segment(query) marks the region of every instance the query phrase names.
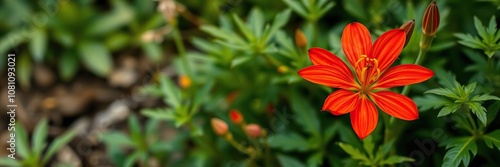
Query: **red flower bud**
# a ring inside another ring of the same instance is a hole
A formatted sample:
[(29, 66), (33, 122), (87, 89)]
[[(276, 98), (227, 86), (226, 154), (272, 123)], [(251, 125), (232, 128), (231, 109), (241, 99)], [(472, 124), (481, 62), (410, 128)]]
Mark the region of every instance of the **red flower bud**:
[(255, 124), (247, 124), (249, 125), (245, 126), (244, 130), (247, 135), (253, 138), (256, 138), (260, 136), (261, 134), (261, 127), (259, 125)]
[(405, 47), (408, 43), (412, 35), (414, 28), (415, 24), (415, 20), (413, 20), (415, 19), (411, 20), (403, 24), (399, 29), (401, 29), (405, 31), (406, 36), (406, 40), (404, 45)]
[(225, 135), (228, 131), (228, 127), (227, 123), (220, 119), (216, 118), (212, 118), (211, 121), (211, 125), (214, 131), (217, 135), (221, 136)]
[(235, 124), (238, 125), (242, 124), (244, 120), (243, 115), (237, 110), (233, 109), (229, 111), (230, 120)]
[(306, 47), (307, 43), (307, 39), (305, 35), (300, 29), (296, 29), (295, 34), (295, 40), (296, 46), (297, 46), (301, 48), (302, 48)]
[(439, 26), (440, 18), (438, 7), (435, 1), (432, 1), (427, 8), (424, 14), (422, 21), (422, 30), (424, 35), (430, 36), (434, 36)]

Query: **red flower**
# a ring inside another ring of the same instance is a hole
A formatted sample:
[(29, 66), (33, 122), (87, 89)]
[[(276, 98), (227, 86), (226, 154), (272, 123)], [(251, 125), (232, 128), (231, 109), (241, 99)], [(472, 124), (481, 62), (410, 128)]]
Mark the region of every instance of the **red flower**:
[(239, 125), (243, 123), (244, 120), (243, 115), (237, 110), (233, 109), (229, 111), (230, 120), (235, 124)]
[(431, 78), (434, 74), (432, 71), (422, 66), (411, 64), (400, 65), (390, 68), (391, 64), (396, 60), (403, 48), (405, 41), (405, 34), (404, 30), (398, 29), (389, 30), (383, 34), (372, 44), (372, 40), (369, 32), (366, 27), (359, 23), (355, 22), (347, 25), (343, 32), (341, 41), (343, 50), (347, 58), (349, 63), (353, 67), (354, 75), (350, 68), (339, 58), (326, 50), (319, 48), (313, 48), (309, 50), (309, 57), (314, 65), (304, 68), (298, 72), (301, 77), (311, 82), (339, 89), (328, 96), (324, 103), (322, 110), (327, 110), (336, 115), (340, 115), (350, 113), (351, 124), (355, 132), (361, 140), (366, 137), (376, 128), (378, 120), (378, 112), (376, 106), (386, 113), (394, 117), (404, 120), (414, 120), (418, 118), (418, 111), (414, 102), (409, 98), (403, 95), (389, 91), (388, 88), (418, 83), (422, 82)]

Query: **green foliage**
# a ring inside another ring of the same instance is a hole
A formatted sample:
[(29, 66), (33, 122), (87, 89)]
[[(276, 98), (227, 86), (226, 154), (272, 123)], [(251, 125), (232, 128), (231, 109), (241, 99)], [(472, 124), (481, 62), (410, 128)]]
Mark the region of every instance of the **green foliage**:
[(44, 166), (49, 163), (49, 162), (55, 154), (65, 146), (76, 136), (77, 132), (73, 131), (69, 131), (57, 137), (53, 140), (51, 144), (47, 144), (48, 130), (48, 121), (45, 119), (41, 119), (38, 123), (33, 133), (31, 140), (31, 144), (28, 143), (29, 138), (25, 128), (21, 124), (17, 123), (15, 127), (16, 145), (16, 153), (19, 154), (20, 159), (0, 158), (0, 165), (2, 165), (14, 167), (18, 166), (29, 167), (37, 167)]
[[(486, 94), (478, 94), (476, 90), (476, 83), (472, 83), (466, 86), (462, 85), (455, 80), (451, 81), (449, 77), (445, 79), (441, 78), (441, 82), (447, 84), (441, 84), (446, 88), (438, 88), (429, 90), (424, 93), (433, 94), (447, 97), (451, 100), (445, 104), (445, 102), (437, 104), (437, 106), (435, 102), (427, 101), (419, 101), (422, 102), (418, 105), (425, 106), (432, 106), (438, 108), (439, 106), (443, 106), (438, 115), (438, 117), (445, 116), (454, 113), (459, 110), (465, 110), (462, 112), (467, 112), (472, 111), (483, 124), (485, 127), (487, 123), (486, 108), (481, 105), (484, 101), (493, 100), (500, 100), (498, 97)], [(447, 74), (437, 74), (441, 76), (445, 76)]]
[(314, 22), (316, 21), (324, 15), (332, 8), (335, 6), (335, 2), (331, 1), (324, 0), (314, 1), (307, 1), (303, 0), (299, 2), (300, 1), (292, 0), (283, 0), (283, 2), (288, 5), (291, 9), (302, 17), (309, 21)]
[(464, 166), (468, 166), (470, 162), (471, 158), (471, 153), (473, 158), (477, 153), (477, 146), (474, 137), (467, 137), (465, 138), (452, 139), (446, 146), (447, 151), (444, 157), (444, 161), (442, 165), (444, 167), (458, 167), (463, 162)]
[(407, 162), (412, 162), (415, 160), (409, 157), (394, 155), (389, 155), (388, 145), (381, 145), (378, 149), (375, 155), (373, 154), (375, 151), (375, 144), (371, 136), (370, 136), (363, 140), (363, 151), (351, 145), (344, 143), (338, 143), (341, 149), (345, 151), (352, 159), (357, 161), (360, 164), (366, 166), (376, 166), (393, 165), (402, 163)]
[(477, 17), (474, 17), (474, 23), (476, 30), (479, 35), (479, 37), (468, 34), (458, 33), (454, 35), (462, 41), (457, 41), (461, 44), (471, 48), (484, 50), (484, 52), (490, 59), (498, 51), (500, 50), (500, 32), (497, 27), (496, 20), (495, 16), (492, 16), (487, 27), (485, 27)]

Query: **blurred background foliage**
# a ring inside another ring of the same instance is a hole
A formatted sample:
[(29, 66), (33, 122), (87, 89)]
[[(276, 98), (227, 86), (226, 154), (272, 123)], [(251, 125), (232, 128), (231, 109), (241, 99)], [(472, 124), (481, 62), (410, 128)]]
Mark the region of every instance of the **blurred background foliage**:
[[(396, 63), (408, 64), (414, 62), (419, 51), (422, 16), (430, 1), (404, 0), (282, 0), (278, 1), (258, 0), (157, 0), (5, 0), (0, 3), (0, 54), (17, 53), (16, 75), (22, 100), (26, 101), (26, 115), (20, 118), (22, 123), (28, 124), (26, 133), (37, 133), (34, 128), (40, 117), (47, 117), (50, 124), (49, 141), (66, 131), (80, 130), (68, 147), (56, 147), (64, 153), (73, 152), (75, 161), (57, 157), (43, 163), (76, 166), (361, 166), (393, 166), (400, 163), (429, 166), (457, 166), (461, 164), (475, 166), (495, 166), (495, 159), (500, 147), (499, 122), (494, 120), (500, 107), (498, 98), (490, 97), (468, 103), (479, 108), (475, 122), (489, 122), (470, 135), (466, 129), (455, 128), (459, 122), (444, 116), (456, 112), (451, 110), (443, 112), (442, 108), (462, 104), (446, 98), (462, 91), (461, 98), (467, 99), (482, 95), (500, 96), (499, 33), (496, 26), (500, 3), (496, 1), (484, 1), (438, 0), (441, 22), (432, 46), (423, 64), (437, 73), (433, 80), (413, 86), (410, 95), (420, 108), (420, 118), (395, 130), (398, 135), (386, 140), (384, 134), (385, 123), (381, 121), (370, 137), (362, 141), (352, 132), (348, 116), (336, 117), (320, 110), (324, 100), (333, 89), (309, 83), (298, 76), (297, 71), (311, 64), (306, 51), (313, 46), (325, 48), (343, 58), (340, 39), (345, 24), (356, 21), (366, 25), (374, 38), (391, 28), (397, 28), (408, 20), (415, 19), (415, 29), (411, 39)], [(257, 124), (263, 129), (260, 137), (254, 139), (246, 134), (245, 127), (232, 124), (228, 112), (231, 108), (240, 111), (246, 122)], [(210, 127), (210, 120), (214, 116), (228, 123), (232, 138), (217, 136)], [(81, 108), (77, 114), (66, 114), (64, 103)], [(466, 145), (459, 136), (472, 136), (475, 145)], [(0, 72), (5, 73), (7, 59), (0, 59)], [(37, 157), (25, 162), (24, 166), (36, 166)], [(429, 90), (440, 87), (449, 89), (448, 94)], [(42, 100), (34, 105), (30, 103), (39, 96)], [(442, 83), (456, 80), (458, 84), (448, 85)], [(82, 153), (82, 145), (92, 150)], [(239, 146), (255, 150), (251, 151), (240, 150)], [(89, 89), (81, 84), (99, 87)], [(5, 163), (17, 164), (0, 158)], [(483, 133), (492, 136), (490, 141)], [(69, 103), (78, 100), (86, 102)]]

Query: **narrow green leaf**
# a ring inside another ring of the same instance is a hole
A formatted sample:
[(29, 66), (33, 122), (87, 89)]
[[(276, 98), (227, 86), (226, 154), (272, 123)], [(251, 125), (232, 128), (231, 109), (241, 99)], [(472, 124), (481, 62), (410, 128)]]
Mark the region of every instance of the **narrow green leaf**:
[(158, 130), (158, 125), (160, 124), (160, 120), (156, 118), (150, 118), (152, 119), (148, 119), (145, 127), (145, 134), (147, 138), (148, 136), (148, 138), (159, 134), (157, 134)]
[(294, 11), (298, 14), (304, 18), (307, 18), (308, 17), (308, 13), (306, 9), (307, 8), (305, 8), (296, 0), (283, 0), (284, 3)]
[(500, 109), (500, 101), (498, 102), (496, 102), (489, 106), (487, 110), (488, 114), (487, 115), (487, 125), (491, 124), (496, 117)]
[(174, 119), (175, 117), (175, 116), (172, 110), (166, 109), (142, 109), (141, 112), (141, 114), (147, 117), (152, 118), (169, 121)]
[(253, 56), (247, 55), (242, 55), (244, 56), (240, 56), (235, 58), (231, 61), (231, 68), (233, 68), (242, 64), (248, 62), (254, 58)]
[(244, 22), (240, 19), (238, 15), (234, 14), (231, 16), (233, 16), (233, 20), (234, 20), (237, 26), (241, 32), (245, 37), (247, 40), (248, 41), (254, 41), (252, 40), (256, 37), (254, 37), (251, 31)]
[(55, 153), (61, 149), (66, 145), (76, 136), (77, 132), (75, 131), (69, 131), (61, 135), (53, 141), (51, 145), (48, 147), (47, 151), (44, 155), (42, 160), (42, 164), (46, 164), (53, 156)]
[(415, 160), (413, 158), (401, 156), (395, 155), (388, 157), (387, 159), (383, 160), (378, 164), (381, 165), (393, 165), (405, 162), (414, 162)]
[(365, 150), (368, 154), (371, 160), (373, 157), (373, 153), (375, 146), (374, 142), (373, 141), (373, 137), (369, 136), (367, 137), (363, 140), (362, 139), (364, 151)]
[(18, 61), (16, 72), (19, 83), (22, 87), (23, 88), (29, 88), (30, 86), (33, 70), (33, 65), (28, 55), (24, 54), (22, 54), (17, 58), (20, 59), (16, 61)]
[(120, 132), (108, 132), (110, 133), (105, 133), (101, 135), (100, 140), (104, 142), (108, 146), (116, 146), (120, 148), (127, 148), (132, 147), (136, 144), (130, 139), (130, 137)]
[(129, 130), (131, 137), (132, 140), (136, 143), (141, 143), (143, 139), (142, 129), (141, 128), (138, 118), (134, 115), (130, 115), (128, 118), (128, 124)]
[(315, 167), (323, 165), (323, 161), (324, 155), (322, 152), (317, 152), (310, 156), (307, 160), (307, 166), (310, 167)]
[(429, 93), (439, 95), (448, 97), (456, 99), (461, 99), (461, 97), (456, 94), (456, 93), (449, 89), (443, 88), (436, 88), (434, 89), (429, 90), (423, 93), (425, 93), (425, 94)]
[(486, 110), (480, 103), (476, 102), (469, 102), (468, 105), (472, 112), (473, 113), (477, 116), (480, 121), (486, 126), (487, 121)]
[(33, 31), (29, 46), (30, 46), (30, 50), (32, 54), (33, 60), (38, 63), (41, 63), (43, 60), (44, 59), (48, 40), (46, 32), (44, 29), (43, 29), (40, 28), (34, 31)]
[(148, 43), (146, 43), (142, 44), (142, 48), (144, 52), (145, 52), (147, 57), (154, 62), (160, 63), (161, 61), (163, 56), (163, 52), (160, 45), (156, 43), (152, 42)]
[(440, 111), (437, 117), (440, 117), (448, 115), (455, 112), (459, 109), (460, 105), (458, 104), (452, 104), (449, 106), (443, 107)]
[(277, 148), (286, 151), (299, 151), (303, 152), (306, 151), (311, 150), (311, 146), (309, 142), (301, 136), (296, 133), (289, 133), (287, 134), (276, 134), (268, 138), (269, 145), (273, 148)]
[(89, 70), (95, 74), (102, 77), (108, 76), (111, 72), (113, 65), (111, 54), (109, 52), (101, 43), (95, 42), (83, 42), (78, 46), (79, 56), (83, 63), (87, 68)]
[(136, 161), (140, 158), (143, 153), (138, 151), (135, 152), (129, 156), (127, 157), (126, 158), (124, 163), (124, 167), (133, 167), (136, 163)]
[[(94, 21), (93, 19), (86, 30), (86, 33), (92, 35), (100, 35), (108, 33), (113, 31), (127, 24), (133, 19), (134, 15), (133, 16), (133, 11), (127, 7), (120, 6), (118, 7), (115, 6), (115, 9), (110, 13), (97, 17), (95, 17)], [(121, 5), (125, 5), (125, 3), (121, 3)], [(114, 2), (118, 2), (120, 1), (116, 1)]]
[(316, 113), (320, 110), (318, 109), (314, 109), (311, 105), (311, 104), (307, 102), (307, 100), (303, 98), (303, 96), (295, 91), (292, 91), (290, 102), (291, 103), (292, 111), (295, 115), (295, 119), (294, 119), (298, 124), (302, 126), (304, 131), (308, 132), (310, 134), (319, 136), (320, 132), (320, 129), (319, 120)]
[(475, 82), (472, 83), (466, 86), (464, 90), (467, 96), (468, 95), (469, 95), (473, 93), (477, 85), (477, 83)]
[(16, 167), (22, 167), (22, 163), (16, 160), (6, 157), (0, 157), (0, 166)]
[(246, 43), (241, 37), (236, 34), (229, 32), (225, 30), (220, 29), (214, 26), (208, 25), (201, 27), (201, 30), (213, 36), (238, 45), (245, 45)]
[(39, 157), (41, 154), (46, 144), (46, 139), (48, 135), (48, 123), (47, 119), (41, 119), (40, 121), (35, 128), (34, 132), (33, 133), (32, 144), (33, 150), (32, 150), (36, 157)]
[(26, 131), (24, 127), (21, 123), (17, 123), (15, 126), (16, 146), (16, 153), (19, 154), (19, 157), (26, 159), (32, 156), (31, 153), (29, 146), (28, 140), (28, 136)]
[(318, 18), (322, 17), (322, 16), (328, 12), (329, 10), (335, 6), (335, 2), (333, 1), (329, 2), (331, 3), (325, 4), (327, 5), (323, 7), (319, 10), (318, 14)]
[(487, 39), (488, 37), (488, 35), (485, 28), (480, 20), (475, 16), (474, 17), (474, 25), (478, 33), (483, 39)]
[(450, 103), (452, 103), (444, 98), (439, 97), (435, 95), (426, 94), (428, 95), (426, 95), (417, 97), (413, 98), (413, 99), (418, 107), (419, 107), (419, 111), (426, 111), (432, 109), (437, 109), (442, 107)]
[(72, 79), (75, 75), (77, 71), (79, 66), (77, 56), (74, 54), (70, 52), (67, 52), (63, 53), (59, 60), (58, 65), (59, 69), (59, 73), (61, 77), (64, 81), (68, 81)]
[(448, 143), (446, 147), (447, 151), (444, 157), (442, 167), (458, 167), (463, 162), (464, 166), (468, 166), (471, 160), (471, 153), (473, 158), (477, 153), (477, 146), (474, 137), (467, 137), (465, 138), (455, 139), (449, 143)]
[(370, 162), (369, 158), (358, 149), (348, 144), (342, 143), (338, 143), (338, 144), (346, 153), (350, 155), (352, 159), (363, 161), (363, 162), (368, 163)]
[(287, 9), (277, 14), (271, 26), (264, 34), (262, 41), (262, 43), (265, 43), (269, 42), (272, 37), (274, 37), (275, 33), (287, 23), (290, 17), (291, 11), (292, 10)]
[(177, 108), (181, 106), (181, 101), (182, 97), (181, 96), (181, 92), (179, 88), (173, 84), (171, 80), (165, 76), (160, 78), (160, 86), (161, 90), (165, 95), (165, 102), (170, 105), (174, 108)]
[(300, 161), (296, 159), (282, 154), (278, 154), (277, 156), (279, 163), (280, 161), (281, 166), (288, 167), (305, 167), (305, 165), (300, 162)]
[(248, 27), (251, 27), (253, 33), (257, 39), (261, 39), (261, 38), (263, 34), (264, 26), (265, 22), (265, 18), (262, 12), (262, 11), (257, 8), (253, 8), (250, 12), (248, 20)]
[(485, 95), (477, 95), (472, 98), (471, 97), (471, 101), (475, 101), (479, 102), (491, 100), (495, 100), (500, 101), (500, 98), (492, 95), (487, 95), (487, 94)]
[(482, 136), (487, 146), (490, 148), (496, 147), (500, 152), (500, 130), (496, 130), (492, 132)]

